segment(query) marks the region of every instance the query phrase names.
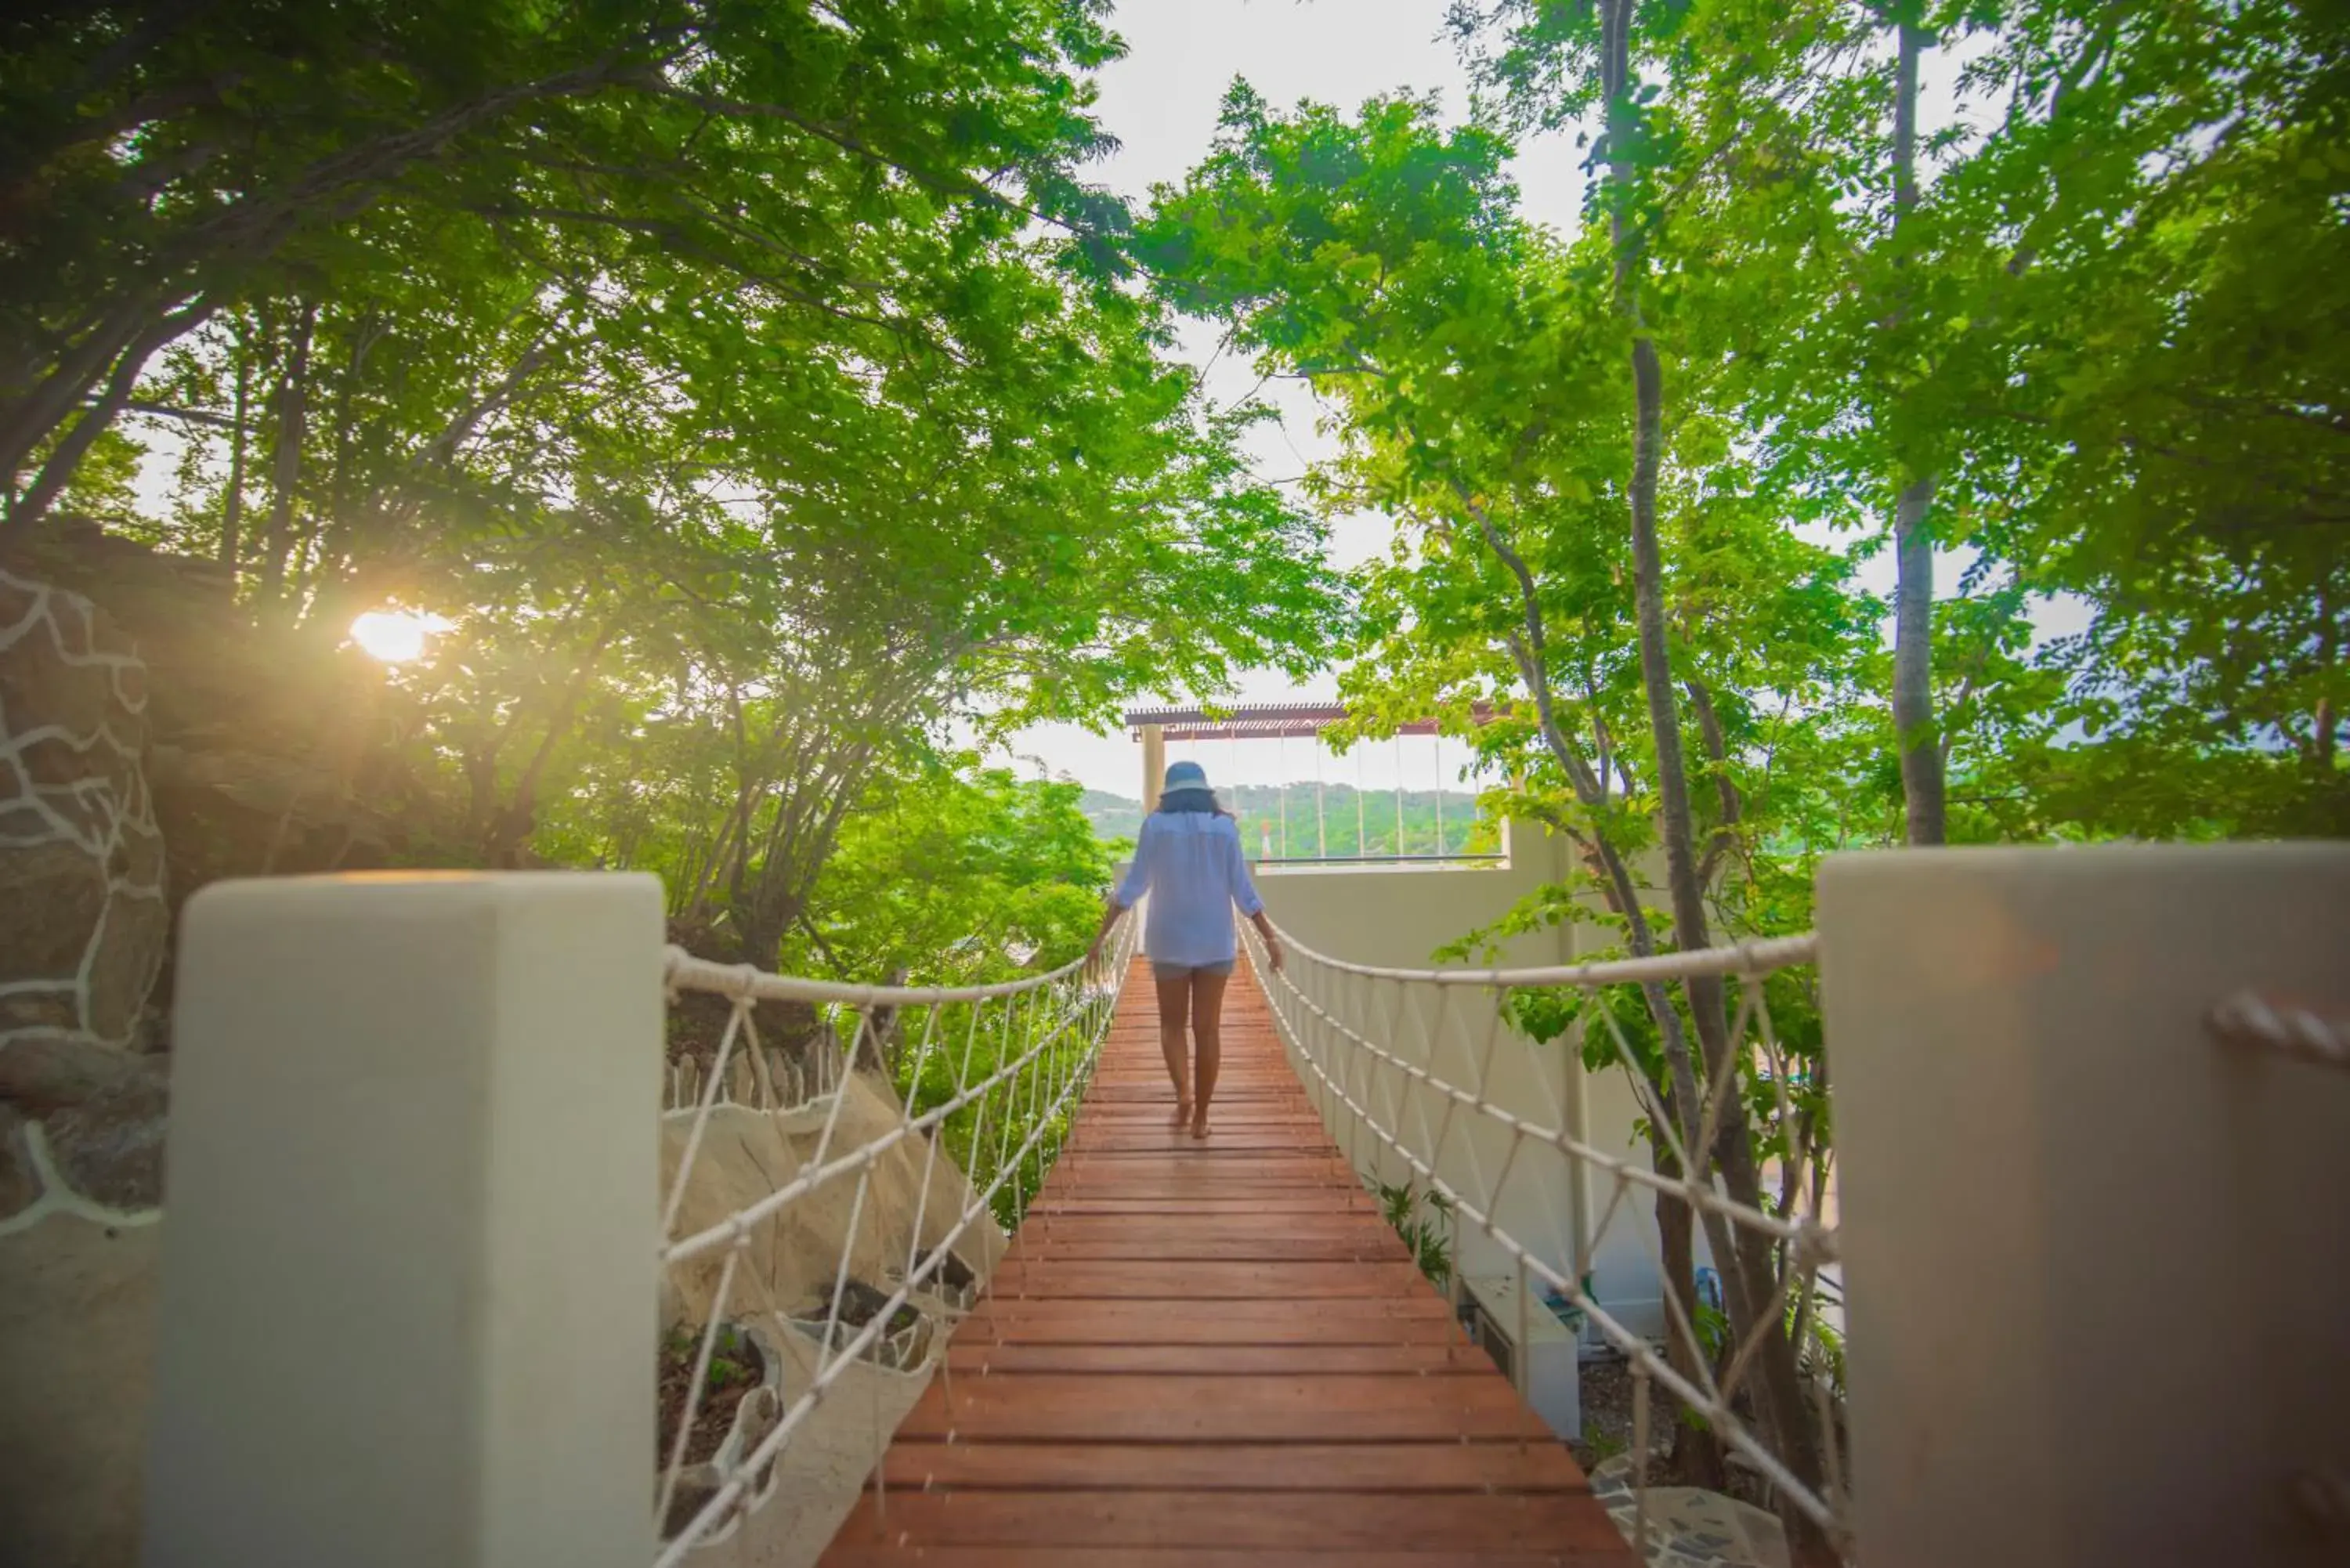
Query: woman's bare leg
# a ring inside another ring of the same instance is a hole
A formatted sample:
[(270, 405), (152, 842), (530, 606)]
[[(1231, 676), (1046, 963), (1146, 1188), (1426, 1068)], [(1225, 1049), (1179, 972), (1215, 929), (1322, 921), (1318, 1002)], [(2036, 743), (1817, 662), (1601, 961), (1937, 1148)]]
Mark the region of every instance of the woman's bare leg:
[(1221, 1050), (1221, 1008), (1229, 976), (1196, 971), (1191, 978), (1191, 1032), (1197, 1054), (1191, 1127), (1193, 1137), (1201, 1139), (1207, 1135), (1210, 1101), (1219, 1076)]
[(1180, 1128), (1191, 1117), (1192, 1105), (1186, 1033), (1186, 1015), (1191, 1004), (1191, 978), (1189, 974), (1175, 978), (1157, 978), (1155, 982), (1160, 1025), (1162, 1054), (1178, 1099), (1174, 1125)]

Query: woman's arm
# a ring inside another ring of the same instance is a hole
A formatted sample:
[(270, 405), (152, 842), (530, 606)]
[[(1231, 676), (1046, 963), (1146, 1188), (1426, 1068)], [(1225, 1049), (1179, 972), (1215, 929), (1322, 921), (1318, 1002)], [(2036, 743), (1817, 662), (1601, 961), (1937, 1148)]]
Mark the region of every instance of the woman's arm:
[(1127, 875), (1108, 897), (1100, 924), (1087, 951), (1087, 961), (1089, 966), (1097, 961), (1108, 935), (1118, 920), (1140, 898), (1148, 886), (1149, 877), (1148, 856), (1156, 837), (1151, 818), (1146, 817), (1139, 833), (1134, 855)]
[(1100, 924), (1086, 955), (1086, 962), (1089, 968), (1097, 962), (1107, 938), (1118, 920), (1126, 912), (1128, 907), (1119, 903), (1114, 891), (1107, 898)]
[(1265, 945), (1268, 960), (1276, 972), (1284, 968), (1284, 955), (1277, 933), (1264, 912), (1262, 899), (1254, 887), (1241, 847), (1236, 822), (1227, 843), (1227, 869), (1232, 898), (1243, 915), (1253, 924)]

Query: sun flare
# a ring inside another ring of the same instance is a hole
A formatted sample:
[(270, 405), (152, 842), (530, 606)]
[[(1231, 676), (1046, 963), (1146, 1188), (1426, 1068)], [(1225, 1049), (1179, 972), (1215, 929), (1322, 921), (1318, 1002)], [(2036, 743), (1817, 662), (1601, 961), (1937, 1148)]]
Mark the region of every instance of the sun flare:
[(402, 610), (376, 610), (359, 615), (350, 627), (351, 639), (369, 656), (388, 665), (412, 662), (423, 656), (431, 634), (448, 629), (452, 623), (430, 613)]

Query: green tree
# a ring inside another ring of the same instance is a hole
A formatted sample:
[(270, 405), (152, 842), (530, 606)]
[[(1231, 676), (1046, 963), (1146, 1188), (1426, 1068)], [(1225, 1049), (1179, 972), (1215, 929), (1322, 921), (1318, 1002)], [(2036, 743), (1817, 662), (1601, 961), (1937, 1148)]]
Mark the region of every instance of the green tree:
[(1076, 784), (1019, 781), (1007, 770), (980, 768), (974, 756), (929, 757), (875, 779), (813, 888), (810, 914), (786, 945), (785, 959), (795, 972), (825, 973), (846, 979), (901, 975), (918, 986), (983, 984), (1059, 967), (1084, 953), (1098, 922), (1102, 896), (1111, 877), (1115, 847), (1097, 840), (1077, 803), (1082, 791)]
[[(625, 5), (571, 17), (498, 5), (64, 9), (18, 19), (0, 94), (19, 193), (0, 341), (0, 429), (20, 541), (61, 495), (90, 510), (130, 450), (110, 424), (175, 425), (186, 444), (172, 514), (132, 525), (232, 566), (254, 617), (328, 653), (357, 611), (392, 601), (447, 621), (432, 657), (399, 672), (368, 733), (411, 798), (410, 857), (506, 866), (546, 851), (678, 854), (680, 913), (740, 955), (771, 963), (867, 784), (950, 714), (1100, 721), (1132, 692), (1220, 685), (1241, 665), (1308, 665), (1338, 620), (1314, 523), (1246, 472), (1237, 442), (1251, 412), (1215, 412), (1161, 352), (1160, 310), (1118, 286), (1094, 227), (1120, 220), (1075, 173), (1101, 145), (1077, 72), (1117, 52), (1093, 5), (993, 0), (972, 7)], [(566, 808), (576, 787), (610, 814), (606, 832)], [(637, 753), (679, 772), (634, 777)]]
[[(568, 11), (504, 3), (394, 6), (348, 2), (212, 8), (137, 4), (40, 6), (13, 15), (0, 57), (0, 185), (10, 192), (0, 245), (0, 472), (9, 476), (11, 532), (36, 523), (100, 430), (129, 403), (152, 355), (219, 314), (263, 297), (287, 297), (407, 254), (453, 215), (478, 220), (551, 260), (629, 250), (687, 258), (743, 291), (814, 314), (876, 320), (929, 337), (918, 308), (951, 286), (959, 244), (1083, 204), (1070, 170), (1097, 142), (1069, 69), (1101, 63), (1116, 47), (1088, 5), (1003, 0), (951, 14), (869, 1), (749, 6), (652, 0)], [(940, 244), (874, 248), (876, 233), (936, 231)], [(299, 402), (280, 399), (281, 421), (298, 422)]]
[[(1574, 836), (1635, 953), (1659, 947), (1635, 855), (1662, 838), (1674, 942), (1693, 947), (1709, 941), (1708, 902), (1752, 879), (1742, 863), (1760, 822), (1740, 775), (1773, 753), (1755, 744), (1773, 709), (1849, 692), (1870, 619), (1846, 586), (1849, 566), (1791, 536), (1737, 457), (1699, 370), (1681, 416), (1669, 424), (1660, 394), (1665, 362), (1643, 315), (1626, 305), (1625, 228), (1564, 248), (1513, 219), (1498, 139), (1480, 130), (1440, 131), (1424, 105), (1375, 101), (1357, 122), (1311, 106), (1285, 119), (1236, 90), (1218, 151), (1144, 227), (1145, 254), (1192, 306), (1227, 315), (1240, 346), (1314, 380), (1347, 414), (1347, 455), (1322, 479), (1331, 501), (1385, 508), (1404, 526), (1407, 548), (1366, 576), (1367, 636), (1348, 691), (1367, 711), (1364, 732), (1431, 707), (1467, 725), (1482, 698), (1515, 716), (1474, 729), (1480, 742), (1532, 784), (1523, 805)], [(1727, 1266), (1739, 1337), (1755, 1337), (1781, 1449), (1803, 1464), (1814, 1449), (1783, 1331), (1773, 1314), (1777, 1261), (1708, 1217), (1709, 1242)], [(1698, 1055), (1717, 1078), (1731, 1047), (1720, 986), (1695, 984), (1683, 1007), (1660, 986), (1647, 989), (1664, 1101), (1686, 1147), (1698, 1142)], [(1762, 1202), (1753, 1129), (1733, 1112), (1710, 1156), (1742, 1201)], [(1688, 1291), (1691, 1216), (1663, 1204), (1668, 1276)], [(1684, 696), (1708, 793), (1695, 800), (1683, 750)], [(1531, 918), (1559, 919), (1564, 897)]]

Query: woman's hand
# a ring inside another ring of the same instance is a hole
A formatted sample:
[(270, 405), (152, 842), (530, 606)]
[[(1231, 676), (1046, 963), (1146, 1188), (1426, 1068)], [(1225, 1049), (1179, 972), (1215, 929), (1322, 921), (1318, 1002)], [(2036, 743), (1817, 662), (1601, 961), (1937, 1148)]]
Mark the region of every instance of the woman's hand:
[(1284, 956), (1278, 933), (1266, 914), (1261, 909), (1249, 918), (1263, 942), (1270, 966), (1276, 973), (1284, 969)]
[(1083, 973), (1091, 978), (1098, 973), (1102, 951), (1109, 934), (1125, 911), (1113, 897), (1107, 900), (1102, 920), (1087, 950)]

